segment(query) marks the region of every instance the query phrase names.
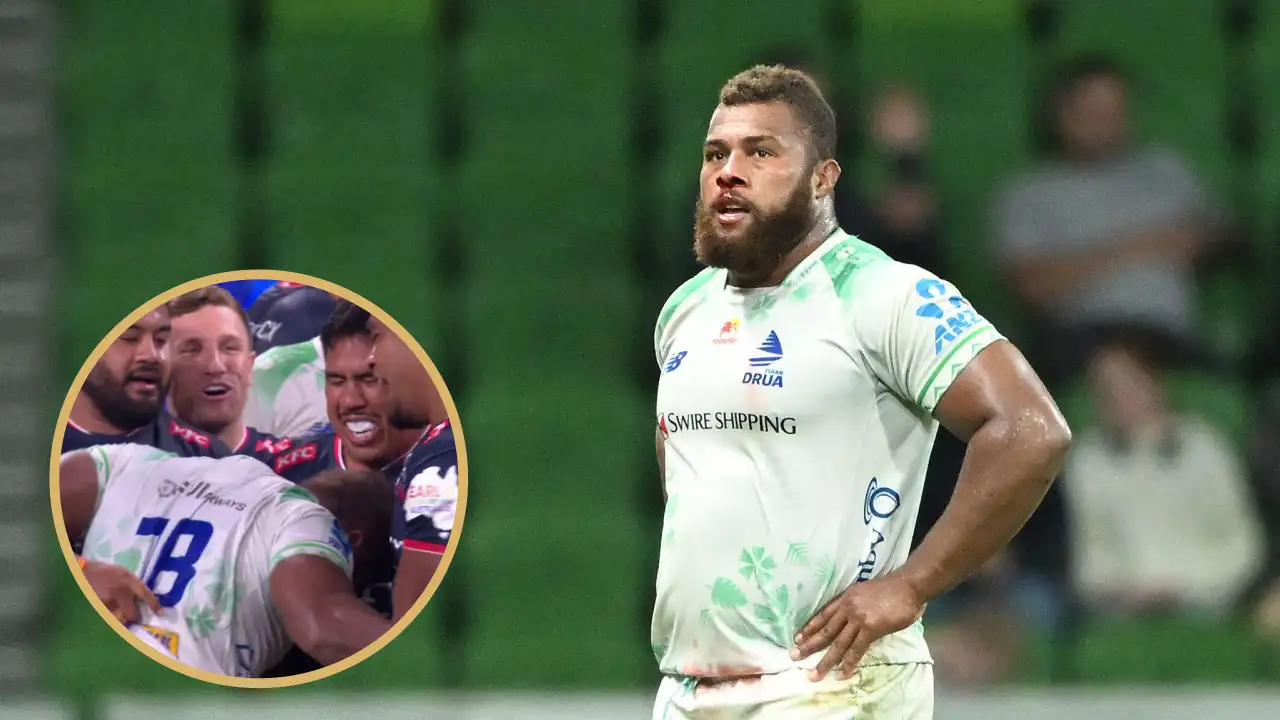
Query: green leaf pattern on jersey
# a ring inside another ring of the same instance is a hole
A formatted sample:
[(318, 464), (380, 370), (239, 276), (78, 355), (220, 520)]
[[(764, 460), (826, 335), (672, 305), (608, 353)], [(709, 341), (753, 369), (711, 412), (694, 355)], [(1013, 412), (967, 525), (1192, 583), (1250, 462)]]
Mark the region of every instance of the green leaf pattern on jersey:
[(773, 558), (766, 554), (762, 545), (749, 549), (743, 549), (739, 559), (742, 565), (738, 572), (747, 580), (756, 579), (757, 583), (770, 581), (772, 577), (772, 572), (777, 566)]
[(277, 500), (277, 503), (282, 503), (294, 501), (301, 501), (314, 503), (318, 504), (318, 501), (314, 495), (304, 488), (298, 485), (293, 485), (283, 490)]
[(194, 604), (189, 606), (184, 616), (185, 623), (195, 636), (203, 639), (210, 637), (217, 624), (211, 608), (202, 605)]
[(733, 580), (726, 578), (717, 578), (711, 588), (711, 600), (717, 606), (728, 609), (733, 609), (741, 607), (747, 604), (748, 600), (745, 594)]
[(197, 636), (207, 638), (225, 619), (233, 614), (236, 604), (242, 600), (243, 592), (234, 579), (234, 566), (228, 562), (219, 566), (212, 582), (205, 586), (204, 591), (207, 604), (195, 605), (188, 609), (185, 617), (188, 625)]
[(677, 499), (675, 495), (669, 495), (667, 499), (664, 514), (663, 524), (665, 529), (662, 535), (660, 544), (663, 548), (674, 539), (674, 524), (672, 521), (677, 505)]
[[(793, 586), (774, 581), (779, 565), (762, 545), (742, 549), (739, 558), (738, 576), (754, 584), (754, 601), (730, 578), (719, 577), (712, 586), (712, 601), (717, 607), (735, 609), (750, 605), (752, 617), (764, 626), (767, 637), (781, 646), (788, 646), (796, 628), (799, 609), (792, 600), (801, 595), (805, 586), (802, 581)], [(804, 543), (787, 542), (786, 564), (807, 567), (807, 551)], [(710, 624), (715, 616), (708, 607), (701, 615), (704, 624)]]
[(836, 574), (836, 570), (833, 558), (829, 556), (822, 558), (817, 567), (816, 582), (821, 586), (828, 586), (834, 581)]
[(275, 398), (289, 378), (302, 366), (319, 359), (313, 340), (300, 343), (275, 347), (264, 354), (254, 369), (253, 386), (261, 394), (270, 398)]
[(829, 276), (838, 297), (847, 302), (852, 298), (855, 285), (854, 281), (859, 271), (871, 263), (890, 259), (883, 251), (853, 236), (849, 236), (832, 247), (822, 256), (821, 261)]
[(141, 569), (142, 555), (141, 550), (137, 548), (129, 548), (112, 555), (112, 563), (128, 570), (136, 576)]
[(153, 448), (148, 454), (143, 457), (141, 461), (147, 463), (151, 463), (173, 458), (180, 457), (175, 453)]
[(807, 567), (808, 561), (807, 545), (802, 542), (789, 542), (785, 561), (789, 564), (796, 564)]
[(659, 663), (665, 658), (668, 646), (663, 644), (651, 644), (651, 648), (655, 658)]
[(754, 298), (746, 308), (746, 316), (749, 321), (761, 320), (765, 316), (774, 308), (778, 301), (777, 295), (771, 293), (767, 293)]

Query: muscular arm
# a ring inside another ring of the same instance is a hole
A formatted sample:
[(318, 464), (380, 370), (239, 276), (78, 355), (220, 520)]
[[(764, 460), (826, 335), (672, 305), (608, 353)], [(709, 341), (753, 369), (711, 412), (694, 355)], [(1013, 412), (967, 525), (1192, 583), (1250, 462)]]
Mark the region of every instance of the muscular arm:
[(82, 450), (65, 454), (60, 460), (59, 483), (60, 502), (66, 532), (73, 547), (77, 547), (82, 542), (95, 514), (98, 497), (98, 476), (95, 462), (88, 452)]
[(941, 398), (934, 414), (945, 427), (969, 444), (954, 494), (940, 519), (896, 574), (907, 582), (924, 602), (930, 601), (958, 584), (1009, 543), (1041, 502), (1063, 461), (1071, 440), (1070, 430), (1051, 397), (1018, 350), (1002, 340), (983, 350), (961, 373)]
[(399, 621), (412, 607), (425, 591), (434, 576), (442, 557), (439, 553), (413, 549), (405, 547), (402, 551), (394, 582), (393, 597), (393, 622)]
[(281, 560), (272, 571), (270, 579), (271, 600), (280, 612), (288, 634), (297, 646), (320, 663), (330, 665), (359, 651), (378, 639), (391, 628), (391, 623), (372, 610), (355, 595), (350, 580), (334, 562), (322, 557), (311, 555), (298, 555)]

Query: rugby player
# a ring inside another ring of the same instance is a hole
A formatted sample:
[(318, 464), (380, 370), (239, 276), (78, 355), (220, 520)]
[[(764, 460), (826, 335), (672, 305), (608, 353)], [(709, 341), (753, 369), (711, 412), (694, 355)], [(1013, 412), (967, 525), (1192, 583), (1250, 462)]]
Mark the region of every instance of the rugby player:
[(320, 662), (328, 665), (363, 649), (392, 626), (357, 598), (352, 588), (353, 568), (389, 563), (388, 533), (395, 493), (377, 473), (337, 471), (323, 474), (299, 486), (275, 475), (262, 463), (249, 457), (183, 458), (142, 445), (103, 445), (63, 455), (61, 463), (60, 498), (66, 530), (72, 541), (83, 540), (85, 560), (119, 565), (143, 579), (163, 611), (142, 607), (140, 622), (129, 628), (137, 635), (160, 643), (172, 657), (197, 669), (238, 677), (255, 677), (280, 660), (293, 643)]
[(399, 555), (393, 590), (394, 620), (402, 618), (427, 588), (438, 567), (452, 532), (458, 494), (457, 457), (452, 428), (441, 397), (426, 369), (405, 342), (377, 318), (366, 314), (372, 341), (371, 361), (376, 373), (385, 378), (390, 387), (392, 400), (391, 425), (402, 428), (430, 427), (408, 454), (396, 482), (396, 492), (400, 505), (392, 520), (392, 541)]
[(115, 339), (89, 373), (73, 404), (63, 438), (62, 453), (103, 444), (128, 443), (144, 444), (183, 456), (227, 456), (231, 451), (219, 439), (174, 418), (163, 407), (170, 376), (168, 340), (172, 329), (168, 306), (160, 306), (140, 318)]
[(170, 346), (172, 373), (169, 394), (170, 408), (179, 419), (200, 430), (216, 436), (229, 447), (232, 453), (250, 455), (267, 462), (290, 445), (287, 441), (249, 426), (244, 419), (244, 411), (251, 382), (254, 358), (248, 318), (241, 306), (227, 290), (215, 285), (191, 291), (169, 302), (172, 327)]
[(244, 414), (245, 423), (263, 432), (280, 437), (293, 437), (314, 434), (330, 429), (325, 407), (324, 392), (324, 352), (318, 336), (304, 342), (274, 347), (257, 356), (253, 366), (252, 379)]
[(277, 454), (272, 469), (288, 479), (299, 481), (330, 468), (378, 470), (394, 482), (406, 453), (419, 441), (428, 424), (407, 427), (393, 426), (390, 421), (392, 402), (388, 384), (374, 374), (370, 362), (371, 336), (367, 327), (368, 313), (352, 303), (341, 301), (320, 334), (324, 366), (326, 411), (332, 430), (293, 441), (291, 446)]
[[(656, 442), (666, 504), (651, 641), (664, 678), (655, 701), (655, 717), (930, 718), (933, 704), (932, 667), (921, 624), (924, 606), (968, 576), (1008, 543), (1043, 498), (1068, 448), (1071, 434), (1057, 407), (1024, 358), (951, 284), (843, 232), (835, 222), (832, 199), (838, 177), (835, 115), (809, 76), (781, 66), (754, 66), (723, 86), (705, 138), (695, 228), (695, 255), (707, 267), (671, 294), (655, 325), (655, 353), (660, 371)], [(969, 444), (957, 488), (945, 512), (913, 553), (909, 551), (930, 449), (940, 423)]]

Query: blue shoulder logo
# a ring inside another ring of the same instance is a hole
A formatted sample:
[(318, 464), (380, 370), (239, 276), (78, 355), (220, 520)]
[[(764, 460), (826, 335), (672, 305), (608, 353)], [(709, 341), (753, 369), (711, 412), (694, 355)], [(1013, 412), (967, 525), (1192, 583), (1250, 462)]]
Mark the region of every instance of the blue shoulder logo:
[(683, 360), (687, 356), (687, 351), (682, 350), (673, 355), (664, 366), (663, 373), (669, 373), (679, 368)]
[(934, 333), (934, 346), (935, 356), (941, 354), (950, 344), (963, 336), (966, 331), (985, 322), (968, 302), (956, 291), (935, 278), (924, 278), (915, 284), (916, 295), (926, 301), (916, 308), (915, 314), (920, 317), (936, 321)]

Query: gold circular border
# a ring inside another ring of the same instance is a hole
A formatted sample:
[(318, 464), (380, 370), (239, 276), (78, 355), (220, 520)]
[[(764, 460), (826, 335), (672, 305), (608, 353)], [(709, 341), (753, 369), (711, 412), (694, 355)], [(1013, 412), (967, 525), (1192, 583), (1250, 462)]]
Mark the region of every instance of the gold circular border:
[[(447, 386), (435, 365), (416, 340), (391, 316), (369, 300), (347, 289), (323, 279), (299, 273), (264, 269), (222, 272), (195, 279), (158, 295), (128, 315), (101, 340), (83, 364), (65, 398), (55, 426), (50, 459), (51, 506), (55, 533), (68, 567), (84, 595), (104, 621), (121, 637), (140, 652), (163, 666), (191, 678), (219, 686), (247, 689), (272, 689), (297, 686), (328, 678), (361, 663), (381, 650), (404, 631), (423, 610), (440, 585), (456, 552), (466, 511), (468, 478), (465, 444), (456, 406)], [(59, 478), (61, 449), (72, 405), (88, 374), (118, 335), (161, 304), (192, 290), (228, 281), (262, 279), (295, 282), (326, 290), (367, 310), (399, 335), (426, 369), (439, 390), (454, 431), (458, 460), (458, 505), (453, 529), (437, 571), (423, 593), (401, 620), (376, 641), (348, 658), (317, 670), (281, 678), (239, 678), (200, 670), (172, 659), (151, 648), (118, 622), (96, 595), (81, 571), (66, 532), (60, 504)]]

